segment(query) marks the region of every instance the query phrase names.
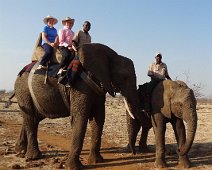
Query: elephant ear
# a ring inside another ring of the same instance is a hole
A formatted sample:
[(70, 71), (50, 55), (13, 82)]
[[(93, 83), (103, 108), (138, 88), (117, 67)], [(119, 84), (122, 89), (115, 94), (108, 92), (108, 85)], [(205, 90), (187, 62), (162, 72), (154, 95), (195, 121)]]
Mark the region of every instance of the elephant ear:
[(83, 67), (86, 71), (90, 71), (94, 76), (96, 78), (102, 83), (104, 88), (111, 96), (115, 96), (111, 82), (111, 76), (110, 61), (110, 57), (116, 55), (117, 55), (115, 51), (104, 45), (95, 43), (90, 43), (92, 44), (85, 44), (80, 47), (77, 54)]
[(172, 84), (172, 81), (168, 80), (166, 80), (160, 85), (162, 85), (162, 89), (164, 90), (159, 90), (163, 92), (163, 97), (162, 95), (163, 101), (163, 107), (161, 108), (161, 112), (165, 117), (170, 118), (171, 118), (171, 98), (173, 94), (172, 95), (173, 90), (172, 88), (173, 88), (171, 84)]
[(171, 107), (170, 109), (171, 105), (171, 102), (169, 97), (168, 96), (164, 96), (164, 102), (166, 99), (167, 103), (166, 101), (164, 105), (161, 109), (161, 113), (166, 117), (170, 119), (171, 117)]

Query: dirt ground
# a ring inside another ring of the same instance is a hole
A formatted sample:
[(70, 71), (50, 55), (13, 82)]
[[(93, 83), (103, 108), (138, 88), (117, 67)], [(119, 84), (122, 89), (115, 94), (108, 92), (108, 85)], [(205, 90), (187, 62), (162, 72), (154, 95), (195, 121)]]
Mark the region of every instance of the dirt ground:
[[(60, 169), (64, 169), (64, 165), (69, 149), (69, 140), (71, 137), (71, 127), (69, 122), (69, 118), (53, 119), (54, 120), (46, 119), (40, 123), (38, 136), (39, 140), (39, 145), (44, 157), (39, 160), (26, 162), (24, 158), (17, 157), (14, 151), (15, 143), (21, 127), (22, 119), (20, 112), (19, 112), (17, 104), (13, 104), (8, 108), (4, 108), (4, 103), (0, 103), (0, 170), (9, 169), (40, 169), (45, 170)], [(90, 133), (89, 123), (87, 130), (83, 148), (80, 158), (86, 169), (105, 170), (151, 170), (155, 169), (154, 165), (155, 155), (155, 143), (153, 131), (151, 128), (148, 140), (148, 145), (152, 152), (150, 153), (138, 153), (134, 156), (128, 152), (126, 147), (128, 142), (124, 104), (121, 97), (107, 97), (106, 106), (106, 118), (102, 140), (102, 147), (101, 152), (104, 158), (104, 162), (94, 165), (88, 165), (86, 161), (89, 153)], [(191, 170), (205, 170), (212, 169), (212, 104), (198, 104), (197, 110), (198, 114), (198, 127), (194, 143), (189, 153), (192, 164)], [(176, 148), (176, 142), (170, 124), (167, 124), (166, 139), (166, 151), (167, 149), (166, 157), (168, 168), (166, 169), (176, 169), (177, 161), (177, 156), (175, 152)]]

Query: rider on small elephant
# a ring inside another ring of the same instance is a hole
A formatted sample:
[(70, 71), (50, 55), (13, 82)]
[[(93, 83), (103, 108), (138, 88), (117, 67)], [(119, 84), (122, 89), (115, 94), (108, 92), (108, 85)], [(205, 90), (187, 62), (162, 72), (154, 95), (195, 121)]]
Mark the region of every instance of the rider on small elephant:
[(148, 113), (152, 112), (151, 111), (151, 94), (153, 90), (159, 82), (164, 80), (167, 79), (171, 80), (170, 75), (169, 77), (167, 66), (166, 64), (162, 62), (162, 55), (161, 53), (157, 53), (155, 56), (155, 62), (154, 62), (149, 65), (148, 72), (148, 76), (151, 77), (151, 81), (148, 83), (147, 90), (147, 97), (146, 95), (147, 101), (145, 105), (145, 111)]

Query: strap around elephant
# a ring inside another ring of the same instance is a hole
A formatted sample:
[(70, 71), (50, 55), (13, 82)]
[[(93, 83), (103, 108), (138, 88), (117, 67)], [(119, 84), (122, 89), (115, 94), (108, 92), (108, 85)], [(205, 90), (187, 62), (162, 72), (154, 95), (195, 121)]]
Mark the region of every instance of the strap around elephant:
[(35, 71), (39, 64), (39, 62), (37, 62), (33, 67), (30, 72), (29, 74), (28, 81), (28, 85), (30, 92), (33, 102), (39, 113), (45, 113), (45, 112), (40, 106), (40, 105), (37, 100), (33, 91), (32, 86), (32, 79)]
[(105, 95), (105, 94), (104, 90), (97, 85), (83, 70), (81, 74), (80, 75), (80, 76), (88, 86), (89, 86), (99, 95)]

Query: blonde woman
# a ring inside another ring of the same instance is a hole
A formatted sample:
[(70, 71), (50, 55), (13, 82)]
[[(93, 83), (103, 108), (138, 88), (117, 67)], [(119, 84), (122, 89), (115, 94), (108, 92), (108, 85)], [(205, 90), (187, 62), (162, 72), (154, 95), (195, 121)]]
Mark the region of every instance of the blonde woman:
[(74, 32), (72, 30), (73, 25), (75, 20), (69, 17), (64, 18), (62, 21), (63, 28), (59, 31), (59, 48), (63, 57), (63, 59), (60, 65), (60, 69), (58, 73), (59, 74), (61, 74), (63, 70), (66, 70), (69, 64), (74, 57), (74, 50), (72, 48), (72, 40), (74, 36)]

